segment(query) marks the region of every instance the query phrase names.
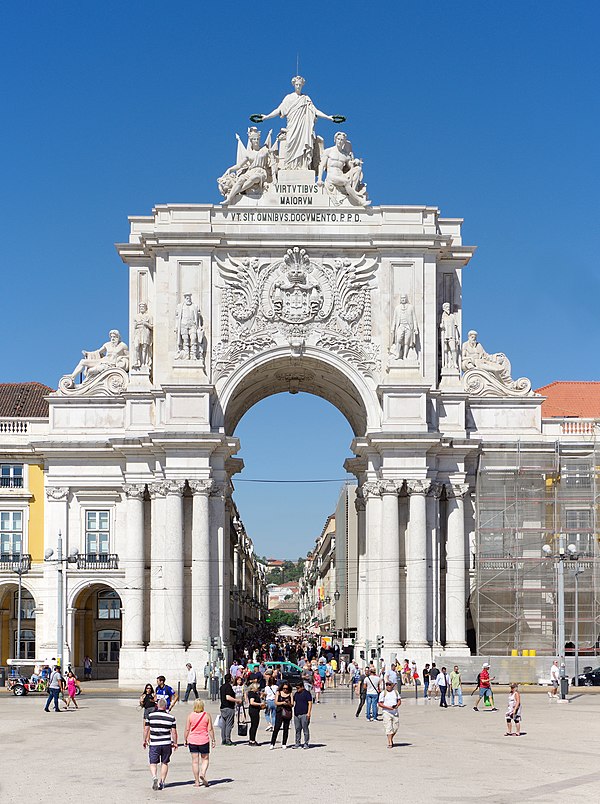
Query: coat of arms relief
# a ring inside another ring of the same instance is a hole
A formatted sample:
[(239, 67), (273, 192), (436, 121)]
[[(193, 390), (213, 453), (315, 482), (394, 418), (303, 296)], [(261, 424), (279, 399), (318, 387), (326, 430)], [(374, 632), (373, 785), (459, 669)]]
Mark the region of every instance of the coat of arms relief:
[(371, 285), (377, 266), (375, 259), (324, 258), (317, 262), (303, 249), (296, 247), (287, 250), (282, 259), (236, 258), (229, 255), (226, 260), (216, 259), (222, 281), (220, 338), (213, 351), (213, 381), (228, 376), (246, 358), (270, 348), (288, 344), (293, 355), (300, 356), (307, 345), (320, 347), (338, 354), (358, 368), (364, 375), (375, 378), (380, 370), (379, 346), (372, 341), (371, 324)]

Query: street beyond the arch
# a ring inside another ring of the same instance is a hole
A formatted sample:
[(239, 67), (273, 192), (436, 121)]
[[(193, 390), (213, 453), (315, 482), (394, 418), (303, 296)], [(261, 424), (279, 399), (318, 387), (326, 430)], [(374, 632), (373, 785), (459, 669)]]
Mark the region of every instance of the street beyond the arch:
[[(247, 746), (247, 740), (234, 736), (236, 747), (217, 746), (211, 756), (208, 789), (193, 787), (188, 750), (183, 745), (183, 728), (192, 704), (178, 703), (173, 710), (179, 731), (179, 747), (173, 756), (166, 789), (152, 792), (146, 752), (142, 747), (142, 716), (134, 693), (92, 691), (100, 682), (93, 682), (79, 699), (80, 710), (43, 714), (44, 698), (18, 698), (0, 693), (0, 742), (5, 748), (0, 794), (3, 804), (49, 801), (94, 803), (108, 800), (115, 804), (162, 800), (175, 804), (191, 801), (232, 802), (302, 801), (351, 802), (471, 802), (591, 802), (597, 800), (600, 771), (597, 758), (600, 752), (600, 696), (589, 690), (562, 705), (548, 699), (545, 690), (523, 694), (523, 737), (505, 737), (504, 710), (506, 693), (497, 691), (499, 711), (474, 712), (471, 707), (443, 709), (434, 702), (416, 702), (409, 692), (401, 705), (397, 748), (387, 751), (383, 724), (355, 717), (356, 704), (345, 689), (325, 692), (312, 717), (310, 751), (269, 750), (264, 718), (258, 731), (259, 748)], [(207, 702), (207, 711), (216, 719), (219, 704)]]

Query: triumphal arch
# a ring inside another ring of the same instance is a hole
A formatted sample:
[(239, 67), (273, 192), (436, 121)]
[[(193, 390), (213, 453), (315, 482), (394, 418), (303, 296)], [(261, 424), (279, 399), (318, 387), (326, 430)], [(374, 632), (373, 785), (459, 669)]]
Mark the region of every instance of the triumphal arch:
[[(462, 243), (460, 219), (443, 217), (435, 206), (378, 205), (367, 191), (367, 171), (361, 158), (369, 143), (351, 142), (351, 123), (321, 111), (304, 92), (304, 79), (295, 76), (290, 92), (270, 114), (240, 115), (240, 137), (232, 141), (232, 160), (217, 179), (221, 202), (158, 204), (150, 215), (130, 217), (130, 238), (116, 247), (129, 272), (129, 346), (114, 330), (102, 348), (90, 353), (62, 379), (50, 405), (50, 429), (57, 445), (48, 465), (48, 485), (70, 489), (69, 496), (49, 503), (49, 527), (76, 528), (77, 506), (92, 498), (114, 505), (116, 545), (123, 560), (119, 589), (123, 605), (122, 680), (147, 679), (147, 671), (180, 669), (188, 655), (196, 666), (203, 665), (211, 635), (230, 645), (237, 626), (231, 616), (230, 569), (233, 553), (228, 515), (234, 474), (242, 470), (235, 427), (248, 409), (265, 396), (283, 391), (312, 393), (331, 401), (347, 418), (355, 434), (345, 466), (358, 480), (358, 644), (383, 636), (386, 656), (409, 648), (411, 657), (429, 657), (432, 649), (458, 655), (465, 651), (475, 464), (482, 439), (502, 439), (507, 431), (524, 433), (539, 431), (540, 403), (525, 379), (513, 380), (507, 356), (485, 352), (475, 333), (462, 333), (462, 279), (475, 248)], [(270, 125), (277, 117), (284, 125), (276, 132)], [(337, 124), (333, 138), (324, 118)]]

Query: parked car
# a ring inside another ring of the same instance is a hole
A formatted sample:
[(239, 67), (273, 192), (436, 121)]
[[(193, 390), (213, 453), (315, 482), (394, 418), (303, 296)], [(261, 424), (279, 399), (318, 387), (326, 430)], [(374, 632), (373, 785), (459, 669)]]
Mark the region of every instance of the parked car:
[[(579, 682), (578, 686), (600, 686), (600, 667), (594, 669), (591, 666), (583, 668), (583, 672), (578, 675)], [(571, 681), (572, 686), (576, 686), (576, 680), (574, 676)]]

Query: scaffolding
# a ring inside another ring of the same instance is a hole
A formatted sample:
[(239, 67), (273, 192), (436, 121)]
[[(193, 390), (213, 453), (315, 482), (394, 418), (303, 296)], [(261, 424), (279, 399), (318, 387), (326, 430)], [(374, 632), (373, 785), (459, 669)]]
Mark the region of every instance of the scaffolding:
[[(484, 449), (479, 462), (477, 482), (475, 573), (471, 612), (475, 623), (478, 653), (497, 656), (532, 651), (542, 655), (557, 655), (557, 565), (554, 559), (544, 557), (542, 546), (549, 543), (554, 555), (558, 550), (559, 533), (566, 535), (565, 544), (576, 546), (578, 561), (565, 561), (565, 633), (567, 654), (574, 653), (575, 591), (578, 581), (579, 625), (579, 648), (582, 656), (598, 654), (600, 635), (600, 545), (598, 536), (600, 479), (600, 448), (592, 444), (577, 449), (565, 444), (523, 446), (518, 442)], [(575, 568), (583, 570), (576, 579)]]

